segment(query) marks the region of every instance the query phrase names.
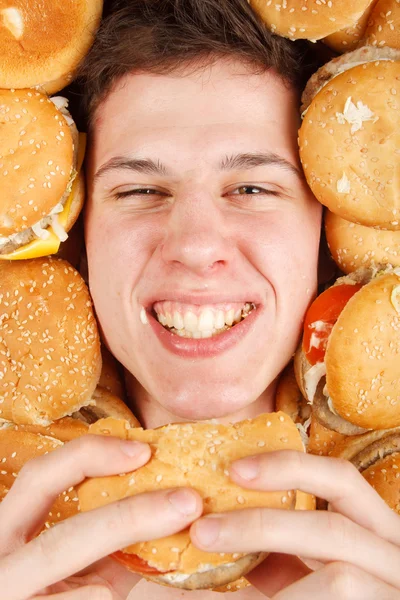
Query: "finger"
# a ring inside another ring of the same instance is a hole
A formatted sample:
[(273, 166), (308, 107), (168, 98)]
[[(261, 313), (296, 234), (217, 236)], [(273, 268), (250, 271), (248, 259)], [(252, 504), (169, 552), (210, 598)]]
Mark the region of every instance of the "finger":
[[(0, 589), (10, 590), (10, 598), (28, 598), (42, 589), (78, 572), (101, 558), (129, 545), (173, 534), (185, 528), (195, 519), (199, 517), (202, 511), (202, 502), (199, 494), (192, 490), (185, 488), (178, 490), (172, 490), (136, 495), (78, 515), (62, 521), (33, 540), (0, 560)], [(22, 579), (20, 573), (25, 573)]]
[[(149, 445), (136, 442), (127, 442), (112, 437), (93, 435), (87, 435), (76, 439), (45, 455), (35, 458), (24, 465), (10, 491), (0, 505), (1, 538), (0, 543), (0, 555), (9, 552), (14, 548), (23, 544), (38, 531), (45, 521), (48, 513), (56, 499), (63, 491), (81, 482), (87, 477), (95, 477), (116, 474), (136, 469), (144, 464), (149, 460), (151, 453)], [(128, 447), (133, 454), (128, 454)]]
[(274, 553), (270, 553), (264, 561), (249, 573), (245, 576), (251, 584), (269, 597), (300, 579), (308, 575), (313, 571), (304, 564), (299, 557), (286, 554)]
[(56, 594), (43, 596), (36, 596), (31, 600), (113, 600), (113, 595), (110, 589), (103, 586), (92, 585), (69, 591)]
[(112, 558), (106, 557), (90, 565), (84, 569), (76, 573), (74, 577), (69, 577), (67, 581), (82, 581), (86, 584), (97, 583), (107, 582), (116, 593), (118, 598), (127, 598), (130, 592), (137, 583), (142, 579), (141, 575), (129, 571), (123, 566)]
[(231, 465), (230, 476), (236, 483), (248, 489), (272, 490), (298, 489), (328, 500), (333, 510), (344, 515), (361, 526), (375, 532), (396, 544), (400, 545), (400, 518), (386, 503), (350, 462), (343, 459), (307, 454), (291, 450), (285, 450), (261, 454), (257, 456), (236, 461)]
[(291, 554), (326, 561), (345, 561), (354, 564), (393, 585), (400, 587), (400, 548), (383, 539), (338, 513), (325, 511), (292, 511), (276, 509), (253, 508), (226, 513), (208, 515), (200, 519), (193, 524), (190, 531), (193, 543), (201, 549), (214, 552), (252, 552), (261, 550)]
[(310, 600), (350, 600), (399, 600), (400, 591), (357, 567), (348, 563), (338, 562), (333, 562), (284, 589), (273, 596), (270, 600)]

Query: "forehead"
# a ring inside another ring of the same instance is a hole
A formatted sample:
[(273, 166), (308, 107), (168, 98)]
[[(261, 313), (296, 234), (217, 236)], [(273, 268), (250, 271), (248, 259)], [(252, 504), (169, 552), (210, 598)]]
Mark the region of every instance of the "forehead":
[(97, 109), (93, 121), (91, 139), (95, 141), (95, 147), (91, 149), (94, 154), (93, 158), (95, 162), (106, 160), (115, 152), (116, 146), (120, 152), (131, 150), (132, 144), (139, 140), (144, 144), (175, 137), (187, 142), (193, 136), (195, 141), (221, 135), (234, 137), (240, 132), (243, 136), (246, 130), (253, 135), (276, 137), (293, 140), (298, 128), (298, 95), (272, 70), (258, 73), (240, 61), (221, 59), (194, 72), (163, 75), (147, 73), (132, 73), (125, 76), (117, 83)]

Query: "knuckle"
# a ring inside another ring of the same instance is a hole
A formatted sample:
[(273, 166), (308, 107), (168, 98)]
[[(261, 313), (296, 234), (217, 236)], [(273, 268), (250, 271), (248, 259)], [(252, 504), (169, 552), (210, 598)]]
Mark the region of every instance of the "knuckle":
[(47, 529), (44, 533), (40, 535), (32, 542), (35, 546), (47, 569), (51, 568), (51, 565), (58, 563), (62, 554), (67, 552), (68, 540), (68, 525), (67, 521), (63, 521)]
[[(138, 514), (136, 497), (131, 497), (115, 502), (115, 515), (113, 515), (113, 527), (115, 520), (117, 525), (122, 531), (126, 531), (126, 530), (134, 532), (139, 526), (138, 519)], [(143, 522), (144, 518), (143, 511), (139, 511), (141, 514), (141, 521)]]
[(325, 516), (328, 532), (328, 536), (338, 549), (346, 551), (350, 547), (354, 546), (356, 539), (356, 533), (354, 528), (352, 525), (352, 521), (340, 513), (329, 511), (325, 511)]
[(338, 561), (329, 564), (325, 567), (327, 579), (326, 583), (328, 591), (332, 592), (332, 596), (341, 600), (354, 600), (361, 597), (362, 589), (362, 574), (356, 566), (342, 561)]
[(43, 458), (41, 455), (30, 460), (24, 464), (18, 474), (18, 479), (23, 481), (26, 486), (30, 486), (33, 484), (37, 484), (38, 480), (43, 478), (42, 470), (43, 462)]

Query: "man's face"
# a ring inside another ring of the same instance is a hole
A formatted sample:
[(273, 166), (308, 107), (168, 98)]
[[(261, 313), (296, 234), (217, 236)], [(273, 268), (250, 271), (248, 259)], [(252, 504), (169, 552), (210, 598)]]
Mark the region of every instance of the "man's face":
[[(193, 419), (220, 417), (242, 410), (261, 395), (289, 360), (297, 343), (303, 315), (315, 290), (321, 209), (300, 175), (297, 145), (298, 113), (296, 97), (274, 73), (252, 74), (242, 63), (220, 60), (196, 74), (170, 75), (131, 74), (120, 81), (97, 111), (88, 169), (88, 200), (86, 218), (86, 237), (91, 291), (102, 330), (111, 351), (155, 401), (179, 417)], [(247, 303), (256, 306), (244, 320), (222, 333), (209, 337), (243, 307)], [(168, 331), (157, 321), (156, 310), (165, 320), (170, 312), (176, 329), (184, 329), (189, 339)]]

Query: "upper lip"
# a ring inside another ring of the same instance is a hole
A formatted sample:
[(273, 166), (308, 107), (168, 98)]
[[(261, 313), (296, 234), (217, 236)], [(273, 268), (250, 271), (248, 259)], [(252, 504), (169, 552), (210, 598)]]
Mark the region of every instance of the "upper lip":
[(245, 304), (246, 302), (253, 303), (257, 308), (261, 303), (261, 299), (259, 295), (249, 292), (245, 293), (241, 292), (236, 294), (233, 291), (231, 294), (214, 292), (214, 294), (207, 289), (207, 293), (201, 292), (188, 292), (175, 290), (171, 291), (161, 291), (143, 300), (140, 304), (147, 309), (152, 309), (155, 302), (169, 301), (195, 305), (220, 304), (227, 303), (241, 303)]

